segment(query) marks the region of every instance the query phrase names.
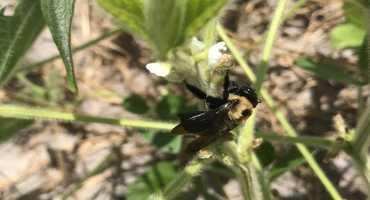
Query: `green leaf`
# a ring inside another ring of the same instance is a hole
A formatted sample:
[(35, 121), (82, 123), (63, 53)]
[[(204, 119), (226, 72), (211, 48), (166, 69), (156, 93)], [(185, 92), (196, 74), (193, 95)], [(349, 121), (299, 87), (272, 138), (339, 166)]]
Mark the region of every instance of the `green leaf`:
[(187, 105), (184, 97), (182, 96), (175, 95), (171, 94), (167, 94), (169, 95), (162, 96), (161, 100), (158, 103), (155, 108), (155, 110), (159, 117), (163, 120), (177, 120), (178, 118), (178, 114), (181, 113), (191, 112), (197, 110), (199, 106), (193, 105)]
[(54, 41), (58, 49), (64, 63), (67, 73), (67, 85), (70, 90), (74, 92), (78, 90), (74, 74), (74, 69), (72, 53), (71, 46), (71, 28), (74, 9), (74, 0), (41, 0), (41, 5), (44, 18), (46, 20)]
[(185, 104), (185, 99), (181, 96), (173, 95), (169, 94), (162, 97), (160, 101), (156, 106), (156, 111), (160, 118), (164, 120), (166, 120), (177, 119), (177, 115), (180, 113), (186, 112), (187, 110)]
[(300, 58), (296, 60), (296, 65), (301, 68), (307, 71), (309, 71), (319, 77), (326, 80), (333, 80), (344, 83), (351, 84), (361, 85), (362, 83), (347, 72), (337, 63), (333, 60), (326, 59), (318, 62), (314, 62), (313, 60), (306, 58)]
[(5, 118), (0, 118), (0, 142), (1, 142), (9, 138), (15, 134), (20, 130), (32, 124), (34, 122), (31, 120), (24, 120)]
[(305, 163), (306, 162), (304, 158), (302, 156), (296, 149), (292, 149), (287, 153), (286, 154), (281, 156), (281, 159), (278, 159), (277, 162), (274, 163), (268, 174), (269, 180), (271, 182), (277, 178), (282, 175), (286, 172), (291, 170)]
[(159, 58), (162, 59), (166, 57), (168, 51), (182, 44), (187, 39), (195, 35), (211, 18), (215, 16), (220, 9), (224, 6), (227, 0), (143, 0), (98, 0), (99, 4), (114, 16), (131, 31), (139, 35), (149, 42), (156, 51)]
[(364, 13), (364, 9), (361, 5), (361, 4), (350, 1), (345, 1), (343, 5), (344, 14), (347, 22), (355, 25), (363, 29), (365, 29), (366, 25), (366, 20)]
[(142, 200), (147, 199), (151, 194), (162, 191), (167, 184), (178, 175), (177, 171), (172, 163), (168, 162), (161, 162), (156, 164), (137, 180), (133, 184), (129, 185), (127, 191), (126, 196), (128, 200)]
[(330, 33), (330, 39), (331, 43), (335, 48), (340, 49), (352, 47), (356, 47), (361, 45), (366, 33), (366, 31), (362, 28), (351, 23), (347, 23), (345, 24), (339, 25), (332, 29)]
[(269, 142), (264, 141), (262, 144), (255, 149), (255, 154), (256, 152), (257, 156), (263, 167), (267, 167), (269, 165), (274, 161), (276, 157), (275, 150), (272, 144)]
[(361, 46), (358, 51), (359, 58), (358, 61), (358, 66), (360, 70), (360, 74), (366, 84), (370, 82), (370, 68), (369, 59), (370, 61), (369, 53), (370, 49), (369, 46), (369, 42), (366, 36)]
[(180, 152), (181, 146), (181, 137), (167, 133), (155, 131), (149, 131), (151, 130), (147, 131), (141, 131), (141, 133), (145, 139), (158, 149), (165, 152), (172, 153), (176, 154), (176, 153)]
[(159, 58), (164, 58), (169, 50), (174, 47), (181, 42), (183, 36), (184, 28), (184, 20), (186, 8), (186, 0), (145, 0), (144, 9), (145, 22), (150, 40), (153, 44), (159, 54)]
[(4, 16), (4, 9), (0, 9), (0, 84), (3, 85), (8, 78), (15, 67), (19, 60), (25, 53), (39, 34), (44, 26), (44, 22), (42, 18), (40, 6), (39, 1), (33, 0), (19, 0), (18, 2), (13, 16)]
[(185, 35), (183, 39), (184, 40), (195, 35), (209, 20), (216, 16), (218, 12), (227, 2), (227, 0), (188, 0), (187, 3), (186, 15), (185, 24)]
[(148, 36), (147, 29), (145, 26), (144, 11), (143, 0), (98, 0), (98, 2), (105, 10), (111, 14), (127, 29), (133, 33), (142, 37), (147, 40), (149, 39)]
[(138, 114), (144, 114), (149, 111), (149, 107), (146, 102), (145, 99), (138, 95), (134, 94), (132, 94), (123, 101), (122, 106), (127, 110), (133, 113)]
[(216, 0), (218, 1), (210, 0), (161, 0), (160, 3), (156, 0), (146, 0), (145, 9), (146, 25), (148, 28), (150, 38), (159, 52), (159, 57), (164, 57), (169, 50), (178, 46), (185, 42), (189, 38), (195, 35), (211, 18), (215, 17), (218, 11), (224, 6), (227, 1), (225, 0)]

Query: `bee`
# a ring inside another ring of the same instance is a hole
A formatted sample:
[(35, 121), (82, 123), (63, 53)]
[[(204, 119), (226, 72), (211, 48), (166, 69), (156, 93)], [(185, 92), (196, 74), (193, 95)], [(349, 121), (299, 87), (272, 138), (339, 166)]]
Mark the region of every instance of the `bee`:
[(195, 138), (187, 145), (186, 145), (183, 154), (192, 155), (211, 144), (219, 138), (230, 138), (231, 136), (230, 131), (249, 118), (255, 108), (260, 101), (257, 96), (256, 92), (248, 85), (239, 85), (235, 82), (229, 80), (228, 74), (226, 74), (223, 85), (223, 92), (222, 97), (214, 97), (208, 95), (198, 88), (185, 82), (186, 88), (195, 96), (200, 99), (205, 101), (207, 110), (203, 111), (196, 111), (187, 113), (179, 114), (180, 122), (176, 127), (172, 129), (171, 133), (187, 136), (192, 136)]

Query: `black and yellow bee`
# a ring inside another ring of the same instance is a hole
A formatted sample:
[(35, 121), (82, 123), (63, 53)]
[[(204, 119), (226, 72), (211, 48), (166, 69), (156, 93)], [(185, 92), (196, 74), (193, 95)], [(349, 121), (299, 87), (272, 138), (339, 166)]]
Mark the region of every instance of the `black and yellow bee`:
[(197, 97), (200, 99), (205, 100), (207, 108), (205, 111), (198, 111), (181, 114), (179, 115), (180, 123), (176, 127), (172, 129), (172, 133), (188, 136), (192, 136), (195, 138), (187, 145), (186, 145), (183, 153), (191, 155), (197, 152), (201, 149), (209, 145), (213, 142), (222, 137), (226, 138), (230, 138), (230, 131), (247, 119), (252, 114), (253, 110), (260, 101), (257, 96), (256, 92), (248, 85), (239, 85), (233, 81), (229, 81), (229, 76), (226, 74), (223, 86), (223, 93), (222, 97), (217, 97), (209, 96), (198, 88), (186, 83), (187, 89)]

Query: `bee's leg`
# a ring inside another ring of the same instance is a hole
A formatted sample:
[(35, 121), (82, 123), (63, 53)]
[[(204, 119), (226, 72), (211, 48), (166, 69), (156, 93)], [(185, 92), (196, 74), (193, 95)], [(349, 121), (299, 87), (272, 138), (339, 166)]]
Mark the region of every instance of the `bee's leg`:
[(207, 97), (206, 93), (205, 93), (201, 90), (200, 89), (185, 82), (186, 88), (195, 96), (200, 99), (206, 99)]
[(209, 108), (214, 109), (220, 106), (225, 103), (225, 100), (223, 99), (211, 96), (209, 96), (201, 90), (200, 89), (185, 82), (187, 89), (195, 96), (200, 99), (202, 99), (206, 100), (206, 103)]

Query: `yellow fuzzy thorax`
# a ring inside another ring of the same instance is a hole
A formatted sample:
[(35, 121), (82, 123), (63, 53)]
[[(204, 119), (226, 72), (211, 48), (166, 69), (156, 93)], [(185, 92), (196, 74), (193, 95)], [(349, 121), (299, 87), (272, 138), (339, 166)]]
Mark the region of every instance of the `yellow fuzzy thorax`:
[(245, 116), (243, 113), (244, 111), (249, 110), (251, 115), (253, 108), (254, 108), (251, 102), (246, 98), (245, 97), (232, 94), (230, 94), (228, 100), (237, 100), (237, 102), (235, 106), (230, 110), (228, 114), (230, 119), (236, 121), (243, 121), (247, 119), (250, 115)]

